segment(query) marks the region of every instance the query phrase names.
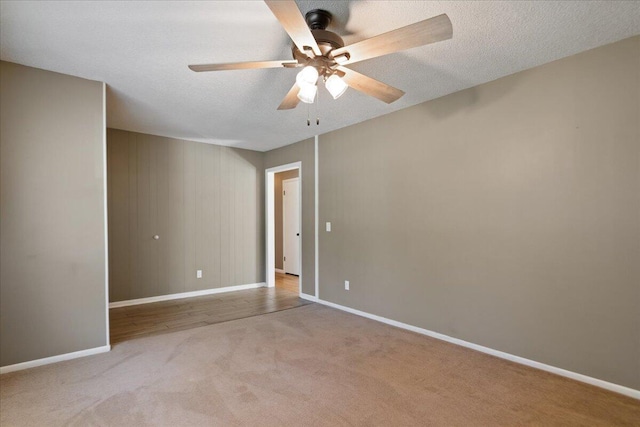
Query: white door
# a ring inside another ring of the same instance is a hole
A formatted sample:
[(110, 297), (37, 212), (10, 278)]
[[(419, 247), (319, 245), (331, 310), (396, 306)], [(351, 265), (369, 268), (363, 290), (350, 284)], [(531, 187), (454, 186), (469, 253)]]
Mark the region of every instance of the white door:
[(300, 233), (299, 198), (299, 178), (294, 178), (283, 181), (283, 241), (284, 267), (285, 273), (299, 275)]

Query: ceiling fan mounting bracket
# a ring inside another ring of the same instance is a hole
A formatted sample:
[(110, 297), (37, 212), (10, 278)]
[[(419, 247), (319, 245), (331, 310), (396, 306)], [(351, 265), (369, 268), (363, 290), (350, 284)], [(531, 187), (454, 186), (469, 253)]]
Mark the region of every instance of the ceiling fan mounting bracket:
[(311, 30), (317, 30), (315, 29), (325, 30), (332, 20), (332, 14), (326, 10), (320, 9), (313, 9), (305, 14), (305, 20), (307, 24)]

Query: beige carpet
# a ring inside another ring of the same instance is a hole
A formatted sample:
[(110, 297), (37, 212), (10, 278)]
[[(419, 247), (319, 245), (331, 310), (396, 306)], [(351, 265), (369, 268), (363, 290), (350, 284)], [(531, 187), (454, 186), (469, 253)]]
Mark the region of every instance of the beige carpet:
[(120, 343), (109, 353), (0, 376), (0, 423), (4, 426), (108, 425), (113, 426), (176, 426), (233, 425), (290, 426), (385, 425), (389, 426), (428, 425), (464, 426), (479, 425), (640, 425), (640, 402), (626, 397), (332, 309), (314, 304), (281, 312)]

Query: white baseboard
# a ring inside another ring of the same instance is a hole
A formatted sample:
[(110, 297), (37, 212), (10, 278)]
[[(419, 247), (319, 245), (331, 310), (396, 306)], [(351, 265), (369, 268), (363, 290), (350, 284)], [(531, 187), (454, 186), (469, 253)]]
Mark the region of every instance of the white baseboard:
[(78, 358), (93, 355), (110, 351), (111, 347), (110, 345), (103, 346), (79, 351), (78, 351), (50, 357), (29, 361), (11, 365), (0, 367), (0, 374), (3, 374), (35, 367), (54, 363)]
[(109, 303), (109, 308), (115, 308), (150, 303), (170, 300), (194, 297), (236, 291), (252, 289), (260, 287), (265, 287), (267, 283), (261, 282), (262, 283), (257, 283), (241, 285), (210, 289), (172, 294), (122, 301), (120, 301)]
[(275, 268), (275, 272), (285, 274), (285, 271), (282, 269)]
[(318, 302), (318, 298), (309, 294), (301, 293), (299, 295), (300, 298), (314, 302)]
[(439, 333), (369, 313), (323, 300), (307, 295), (300, 294), (300, 297), (334, 308), (357, 315), (407, 330), (431, 337), (475, 350), (517, 363), (539, 369), (605, 389), (615, 392), (640, 400), (640, 390), (637, 390), (556, 367), (500, 351), (455, 338)]

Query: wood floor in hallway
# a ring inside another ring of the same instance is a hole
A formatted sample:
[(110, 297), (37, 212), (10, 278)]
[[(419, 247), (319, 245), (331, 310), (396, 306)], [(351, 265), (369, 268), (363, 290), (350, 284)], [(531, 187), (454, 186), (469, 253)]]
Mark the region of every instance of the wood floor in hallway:
[(110, 339), (113, 344), (140, 337), (187, 329), (280, 311), (309, 304), (309, 301), (299, 298), (296, 283), (296, 291), (292, 292), (279, 288), (259, 288), (247, 290), (188, 298), (110, 309)]
[(297, 295), (299, 292), (299, 276), (288, 274), (276, 272), (275, 275), (275, 284), (276, 288), (296, 293)]

